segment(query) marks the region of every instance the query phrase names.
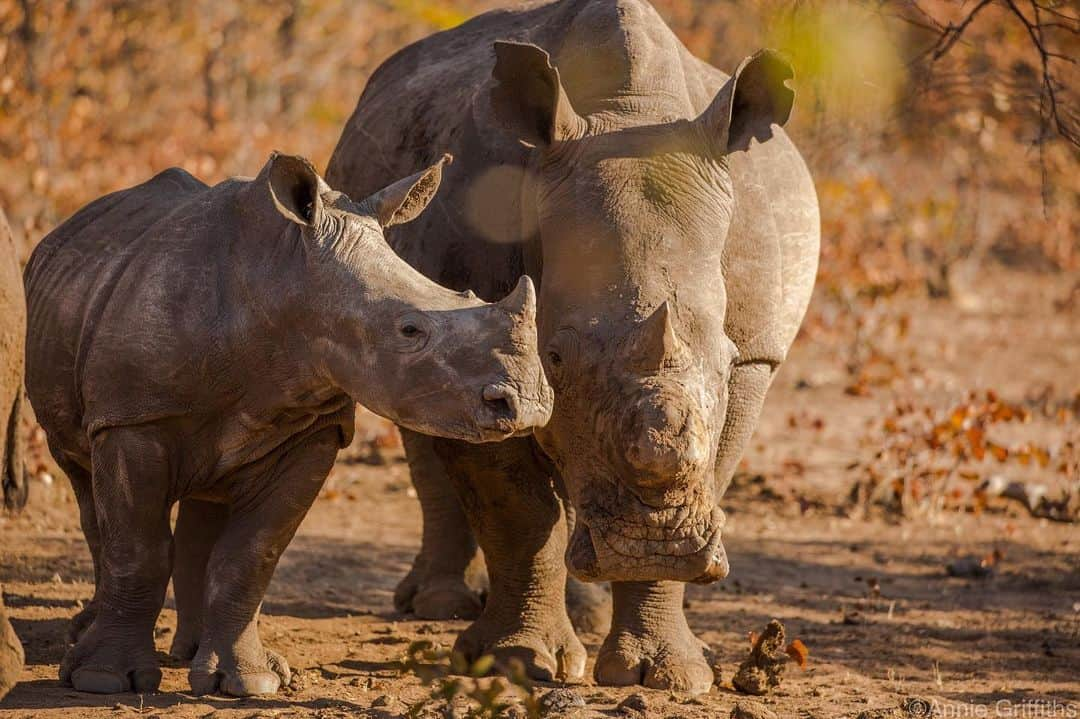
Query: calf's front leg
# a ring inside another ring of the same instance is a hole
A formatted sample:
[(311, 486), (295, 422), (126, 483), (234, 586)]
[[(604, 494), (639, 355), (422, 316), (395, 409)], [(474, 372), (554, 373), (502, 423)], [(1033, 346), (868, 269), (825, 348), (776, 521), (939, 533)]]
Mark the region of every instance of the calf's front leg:
[(212, 549), (207, 566), (202, 614), (203, 625), (197, 651), (189, 671), (189, 681), (194, 694), (204, 694), (215, 692), (236, 696), (271, 694), (289, 682), (291, 675), (287, 662), (277, 654), (264, 648), (259, 637), (257, 622), (260, 604), (278, 561), (316, 497), (332, 467), (339, 447), (339, 430), (334, 426), (316, 433), (285, 453), (263, 461), (261, 466), (253, 469), (253, 478), (237, 487), (224, 530)]
[[(60, 669), (60, 681), (78, 690), (95, 693), (146, 692), (157, 690), (162, 677), (155, 654), (153, 628), (163, 603), (171, 567), (171, 538), (169, 519), (171, 473), (168, 446), (147, 429), (125, 428), (103, 430), (92, 439), (92, 497), (98, 532), (97, 586), (91, 623), (64, 656)], [(87, 539), (95, 544), (90, 531)]]

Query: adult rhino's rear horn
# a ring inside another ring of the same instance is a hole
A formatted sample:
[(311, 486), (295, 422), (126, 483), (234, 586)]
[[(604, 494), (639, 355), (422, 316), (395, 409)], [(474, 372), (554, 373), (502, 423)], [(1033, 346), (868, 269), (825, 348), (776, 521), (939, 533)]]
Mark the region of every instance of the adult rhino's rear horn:
[(512, 292), (497, 304), (500, 308), (515, 317), (522, 316), (529, 318), (535, 318), (536, 310), (536, 294), (534, 285), (529, 275), (523, 275)]
[(683, 368), (690, 359), (689, 350), (675, 332), (669, 302), (665, 302), (634, 330), (628, 348), (633, 366), (640, 371), (649, 373), (667, 369)]

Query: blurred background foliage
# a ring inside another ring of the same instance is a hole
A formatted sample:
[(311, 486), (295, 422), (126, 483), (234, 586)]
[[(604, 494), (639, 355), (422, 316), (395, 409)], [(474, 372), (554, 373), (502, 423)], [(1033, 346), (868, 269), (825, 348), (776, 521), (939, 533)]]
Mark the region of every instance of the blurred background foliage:
[[(1076, 127), (1076, 60), (1080, 34), (1077, 5), (1051, 1), (850, 0), (654, 0), (653, 4), (695, 54), (729, 71), (744, 57), (762, 46), (778, 47), (794, 60), (799, 97), (790, 130), (811, 164), (822, 201), (824, 232), (821, 291), (850, 298), (914, 291), (947, 296), (957, 273), (975, 273), (989, 261), (1044, 273), (1080, 270), (1080, 176), (1076, 141), (1063, 136)], [(56, 224), (89, 200), (177, 164), (209, 182), (256, 172), (271, 149), (302, 153), (323, 168), (369, 74), (396, 49), (427, 34), (459, 24), (478, 12), (512, 4), (490, 0), (103, 0), (0, 0), (0, 197), (24, 254)], [(1047, 106), (1052, 89), (1056, 115)]]

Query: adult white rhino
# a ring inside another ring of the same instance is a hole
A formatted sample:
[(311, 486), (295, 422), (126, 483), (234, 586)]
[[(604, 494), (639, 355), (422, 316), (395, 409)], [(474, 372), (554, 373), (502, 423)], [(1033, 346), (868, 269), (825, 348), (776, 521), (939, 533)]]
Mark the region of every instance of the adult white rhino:
[(558, 0), (493, 12), (409, 46), (388, 60), (371, 78), (330, 162), (328, 181), (357, 197), (449, 150), (461, 160), (447, 172), (447, 189), (421, 221), (392, 232), (388, 240), (407, 261), (440, 283), (498, 298), (526, 271), (539, 283), (539, 343), (556, 397), (553, 418), (535, 437), (479, 447), (406, 433), (406, 448), (425, 519), (423, 548), (397, 595), (398, 605), (431, 617), (476, 614), (480, 605), (462, 579), (479, 540), (492, 585), (486, 606), (457, 644), (468, 655), (518, 656), (536, 678), (582, 675), (586, 658), (568, 618), (562, 589), (566, 563), (581, 580), (613, 582), (614, 621), (596, 664), (597, 681), (706, 692), (713, 681), (711, 668), (682, 611), (683, 581), (711, 582), (727, 575), (719, 501), (755, 427), (765, 394), (802, 321), (814, 284), (819, 246), (819, 208), (807, 167), (782, 129), (793, 106), (792, 69), (776, 52), (759, 51), (728, 75), (693, 57), (646, 0)]

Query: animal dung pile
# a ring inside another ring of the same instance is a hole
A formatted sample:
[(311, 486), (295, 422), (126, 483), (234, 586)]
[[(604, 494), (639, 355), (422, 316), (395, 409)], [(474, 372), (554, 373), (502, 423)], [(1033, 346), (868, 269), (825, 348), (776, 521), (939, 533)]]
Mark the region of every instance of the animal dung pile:
[(780, 685), (784, 667), (789, 658), (785, 650), (785, 630), (780, 621), (772, 619), (763, 632), (754, 640), (749, 656), (742, 662), (733, 678), (732, 683), (735, 689), (743, 693), (755, 695), (764, 695)]

